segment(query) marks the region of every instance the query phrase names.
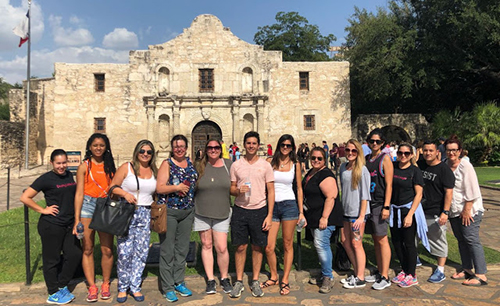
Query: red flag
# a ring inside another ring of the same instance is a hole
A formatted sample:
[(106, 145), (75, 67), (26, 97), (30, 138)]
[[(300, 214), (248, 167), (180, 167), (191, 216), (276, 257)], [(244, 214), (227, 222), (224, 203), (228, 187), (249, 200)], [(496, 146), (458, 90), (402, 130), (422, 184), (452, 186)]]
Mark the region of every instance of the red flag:
[(20, 40), (19, 47), (29, 39), (29, 25), (28, 27), (29, 21), (29, 10), (23, 19), (13, 30), (14, 34), (15, 34), (20, 37)]

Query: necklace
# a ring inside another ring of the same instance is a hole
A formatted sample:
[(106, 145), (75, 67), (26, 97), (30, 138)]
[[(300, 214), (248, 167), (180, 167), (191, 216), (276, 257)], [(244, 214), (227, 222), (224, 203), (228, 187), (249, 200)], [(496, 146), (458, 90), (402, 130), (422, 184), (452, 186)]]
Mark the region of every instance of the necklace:
[(280, 167), (281, 169), (285, 167), (283, 166), (286, 166), (290, 161), (289, 157), (286, 161), (287, 162), (281, 163), (280, 162)]

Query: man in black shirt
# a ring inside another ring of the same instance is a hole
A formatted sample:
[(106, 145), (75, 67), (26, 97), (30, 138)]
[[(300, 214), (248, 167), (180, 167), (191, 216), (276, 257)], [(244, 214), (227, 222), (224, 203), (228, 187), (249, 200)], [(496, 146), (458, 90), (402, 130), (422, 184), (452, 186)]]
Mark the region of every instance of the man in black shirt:
[(421, 161), (418, 165), (422, 172), (425, 184), (423, 191), (423, 195), (422, 206), (426, 217), (428, 228), (428, 237), (432, 255), (436, 256), (438, 264), (437, 268), (427, 281), (437, 284), (446, 278), (444, 274), (444, 266), (446, 262), (448, 251), (448, 247), (446, 237), (446, 222), (447, 222), (452, 199), (455, 180), (454, 174), (448, 166), (440, 161), (438, 148), (435, 143), (429, 142), (425, 142), (423, 146), (423, 154), (425, 162)]

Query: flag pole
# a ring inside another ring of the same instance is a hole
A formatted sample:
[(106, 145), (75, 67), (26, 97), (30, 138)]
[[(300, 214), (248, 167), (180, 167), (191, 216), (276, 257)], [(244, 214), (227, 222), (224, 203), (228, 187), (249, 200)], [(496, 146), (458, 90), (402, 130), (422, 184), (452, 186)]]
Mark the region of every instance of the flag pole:
[(26, 107), (26, 112), (25, 135), (25, 170), (29, 169), (29, 137), (30, 107), (30, 58), (31, 36), (30, 32), (31, 28), (31, 0), (28, 0), (28, 31), (27, 66), (27, 83), (26, 94), (27, 98)]

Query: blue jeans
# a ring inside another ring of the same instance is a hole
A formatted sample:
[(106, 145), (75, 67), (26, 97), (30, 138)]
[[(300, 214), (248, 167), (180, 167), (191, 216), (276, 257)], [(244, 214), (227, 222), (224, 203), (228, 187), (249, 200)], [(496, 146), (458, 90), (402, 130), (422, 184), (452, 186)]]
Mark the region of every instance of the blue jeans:
[(330, 239), (334, 232), (336, 227), (334, 226), (327, 226), (327, 228), (323, 230), (318, 229), (320, 228), (310, 229), (314, 237), (314, 244), (317, 251), (319, 260), (321, 265), (321, 271), (323, 276), (326, 277), (333, 278), (332, 269), (333, 254), (331, 248)]

